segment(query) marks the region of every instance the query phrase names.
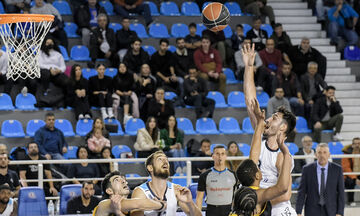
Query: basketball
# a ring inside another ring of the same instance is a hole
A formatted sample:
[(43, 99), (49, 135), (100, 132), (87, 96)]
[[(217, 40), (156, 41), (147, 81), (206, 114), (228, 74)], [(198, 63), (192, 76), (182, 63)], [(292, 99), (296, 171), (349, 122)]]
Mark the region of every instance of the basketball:
[(226, 28), (230, 21), (230, 14), (228, 8), (224, 5), (220, 3), (216, 2), (208, 4), (203, 10), (202, 13), (202, 20), (204, 25), (210, 30), (214, 32), (220, 31)]

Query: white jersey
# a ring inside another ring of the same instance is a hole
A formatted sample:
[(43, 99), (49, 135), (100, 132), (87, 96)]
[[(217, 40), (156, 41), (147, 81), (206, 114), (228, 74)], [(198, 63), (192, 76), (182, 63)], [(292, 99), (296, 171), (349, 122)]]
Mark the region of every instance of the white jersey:
[[(144, 212), (144, 216), (176, 216), (177, 206), (177, 201), (174, 188), (174, 184), (170, 182), (167, 182), (167, 188), (165, 194), (164, 201), (165, 199), (167, 203), (167, 207), (166, 210), (159, 212), (161, 211), (156, 211), (154, 210), (150, 211), (146, 211)], [(147, 198), (152, 199), (154, 199), (156, 196), (152, 191), (150, 187), (149, 186), (149, 182), (146, 182), (137, 187), (139, 188), (143, 191)]]
[(8, 203), (3, 213), (0, 213), (0, 216), (10, 216), (14, 209), (14, 200), (11, 198), (10, 198)]
[[(271, 150), (268, 146), (266, 140), (263, 140), (261, 144), (261, 150), (259, 160), (259, 167), (263, 177), (260, 183), (260, 188), (264, 188), (265, 189), (270, 187), (276, 184), (279, 176), (278, 169), (277, 171), (276, 165), (277, 157), (280, 152), (280, 150), (279, 149), (275, 150)], [(286, 201), (282, 202), (272, 206), (272, 215), (275, 216), (289, 216), (296, 215), (296, 214), (295, 210), (291, 207), (291, 205), (290, 201)], [(294, 165), (294, 161), (292, 158), (292, 166), (291, 170), (293, 169)]]

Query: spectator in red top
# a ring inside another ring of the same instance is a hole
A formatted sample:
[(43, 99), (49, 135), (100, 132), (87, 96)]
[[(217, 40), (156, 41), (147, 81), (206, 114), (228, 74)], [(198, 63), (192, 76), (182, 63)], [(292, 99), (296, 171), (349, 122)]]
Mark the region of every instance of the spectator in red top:
[(114, 11), (119, 15), (124, 18), (130, 18), (129, 13), (133, 13), (142, 14), (144, 17), (146, 25), (148, 26), (153, 22), (150, 11), (149, 5), (143, 3), (143, 0), (111, 0), (114, 5)]
[(210, 47), (211, 43), (210, 42), (210, 38), (206, 36), (203, 36), (201, 42), (201, 47), (196, 50), (194, 54), (194, 61), (197, 67), (200, 71), (200, 77), (206, 80), (207, 80), (219, 83), (219, 89), (218, 89), (224, 96), (225, 94), (226, 82), (226, 77), (222, 72), (222, 63), (221, 58), (218, 51), (215, 49)]

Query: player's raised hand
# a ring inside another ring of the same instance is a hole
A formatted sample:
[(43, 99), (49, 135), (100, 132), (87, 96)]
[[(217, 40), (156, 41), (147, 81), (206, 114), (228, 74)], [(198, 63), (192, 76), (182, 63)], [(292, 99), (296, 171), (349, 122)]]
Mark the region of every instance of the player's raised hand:
[(180, 186), (181, 185), (175, 185), (174, 183), (174, 189), (177, 191), (176, 196), (178, 201), (186, 203), (189, 203), (193, 201), (192, 198), (191, 192), (188, 188)]
[(255, 52), (255, 44), (253, 43), (251, 47), (250, 44), (245, 44), (242, 49), (242, 55), (243, 61), (245, 65), (245, 67), (248, 66), (250, 67), (254, 65), (255, 57), (256, 53)]
[(116, 212), (114, 213), (118, 216), (124, 216), (124, 215), (121, 210), (121, 202), (124, 198), (120, 195), (113, 195), (110, 197), (111, 203), (111, 208)]
[(262, 126), (265, 126), (265, 109), (261, 110), (257, 99), (255, 98), (253, 99), (252, 99), (250, 103), (251, 105), (252, 110), (254, 110), (254, 113), (257, 120), (258, 124), (262, 124)]
[(277, 134), (277, 143), (280, 149), (283, 154), (289, 154), (289, 150), (286, 144), (285, 145), (285, 141), (287, 138), (284, 132), (278, 131)]

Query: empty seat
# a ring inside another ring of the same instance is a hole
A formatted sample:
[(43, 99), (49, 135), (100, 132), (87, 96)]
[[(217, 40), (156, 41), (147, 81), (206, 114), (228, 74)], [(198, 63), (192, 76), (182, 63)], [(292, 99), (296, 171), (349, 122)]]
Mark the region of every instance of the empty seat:
[(295, 143), (291, 142), (286, 142), (286, 144), (289, 150), (290, 154), (295, 155), (296, 151), (297, 153), (299, 149), (298, 147)]
[(89, 50), (86, 46), (82, 45), (76, 45), (71, 48), (71, 50), (70, 55), (72, 60), (77, 61), (89, 61), (91, 60), (89, 56), (90, 56), (90, 54)]
[(97, 74), (97, 73), (96, 69), (90, 68), (83, 68), (82, 71), (82, 76), (86, 79), (88, 80), (90, 77), (98, 75)]
[(228, 96), (227, 101), (228, 99), (228, 105), (235, 108), (245, 108), (246, 106), (245, 101), (245, 97), (243, 92), (239, 91), (233, 91), (229, 93)]
[(224, 32), (225, 38), (231, 38), (231, 37), (233, 34), (231, 27), (229, 25), (223, 30)]
[(296, 132), (299, 133), (311, 133), (311, 131), (308, 127), (306, 119), (300, 116), (297, 116), (296, 125)]
[(255, 94), (257, 95), (257, 99), (261, 108), (266, 108), (267, 106), (268, 100), (269, 102), (269, 95), (265, 92), (263, 91), (260, 93)]
[(195, 130), (194, 129), (191, 121), (187, 118), (177, 118), (177, 127), (182, 130), (183, 130), (186, 135), (192, 135), (196, 134)]
[(4, 93), (0, 93), (0, 110), (14, 110), (14, 108), (11, 97), (8, 94)]
[(347, 60), (351, 61), (355, 61), (360, 60), (360, 48), (356, 46), (350, 45), (351, 46), (347, 46), (344, 50), (344, 58)]
[(219, 123), (219, 129), (220, 133), (229, 134), (241, 134), (242, 132), (239, 125), (238, 121), (235, 118), (231, 117), (222, 117)]
[(0, 14), (2, 14), (6, 13), (2, 2), (0, 2)]
[(254, 132), (253, 128), (252, 127), (251, 122), (249, 117), (247, 117), (243, 119), (242, 126), (242, 131), (243, 131), (248, 134), (253, 134)]
[(67, 152), (63, 154), (63, 157), (66, 159), (77, 159), (77, 153), (76, 155), (78, 148), (78, 146), (68, 146)]
[(181, 13), (186, 16), (199, 16), (201, 15), (199, 7), (195, 2), (187, 1), (188, 2), (183, 2), (181, 6)]
[(150, 1), (145, 1), (144, 3), (149, 5), (151, 15), (154, 16), (159, 16), (160, 14), (157, 7), (155, 3)]
[(196, 30), (196, 34), (200, 36), (201, 37), (202, 36), (202, 32), (207, 29), (206, 26), (204, 26), (201, 22), (200, 24), (196, 24), (197, 28)]
[(262, 24), (260, 28), (261, 29), (266, 31), (268, 35), (268, 39), (269, 38), (272, 36), (273, 32), (273, 27), (272, 29), (271, 25), (267, 24)]
[(70, 7), (67, 1), (59, 0), (55, 1), (52, 4), (59, 12), (61, 15), (72, 15), (72, 12)]
[(184, 187), (187, 187), (187, 183), (186, 174), (180, 173), (176, 173), (172, 176), (177, 177), (185, 177), (183, 178), (174, 178), (172, 179), (172, 183), (180, 185)]
[(71, 22), (65, 22), (64, 25), (64, 29), (68, 38), (76, 38), (81, 37), (76, 33), (78, 28), (78, 27), (75, 23)]
[(196, 121), (196, 131), (200, 134), (219, 134), (219, 132), (216, 127), (216, 125), (213, 119), (209, 118), (201, 118)]
[(226, 78), (226, 83), (229, 84), (235, 84), (240, 83), (240, 81), (236, 79), (234, 72), (229, 68), (223, 68), (223, 73), (225, 74)]
[(172, 25), (171, 29), (171, 33), (172, 37), (178, 38), (179, 37), (183, 37), (185, 38), (189, 33), (188, 26), (183, 23), (176, 23)]
[(78, 120), (76, 126), (76, 134), (80, 136), (84, 136), (88, 134), (92, 129), (93, 120), (91, 119), (80, 119), (82, 120)]
[(169, 45), (168, 48), (169, 51), (173, 53), (176, 52), (176, 47), (172, 45)]
[(243, 153), (244, 156), (249, 156), (250, 150), (251, 147), (249, 147), (251, 146), (245, 143), (238, 143), (239, 150)]
[(37, 108), (35, 108), (36, 100), (35, 96), (30, 93), (27, 93), (25, 97), (23, 94), (19, 93), (16, 98), (15, 103), (16, 108), (22, 110), (24, 110), (28, 111), (37, 110)]
[(146, 51), (149, 55), (150, 56), (156, 52), (156, 50), (153, 46), (149, 45), (145, 45), (141, 47), (145, 50), (143, 51)]
[(251, 30), (253, 28), (248, 24), (242, 24), (243, 28), (244, 36), (246, 36), (247, 32)]
[(66, 48), (61, 45), (59, 45), (59, 48), (63, 57), (65, 61), (69, 61), (70, 59), (67, 51)]
[(47, 216), (48, 214), (48, 210), (45, 198), (45, 196), (43, 188), (37, 187), (22, 187), (24, 188), (20, 188), (18, 200), (18, 216), (38, 216), (42, 215), (43, 216)]
[(114, 9), (112, 3), (109, 1), (102, 0), (104, 1), (99, 1), (100, 6), (104, 7), (104, 10), (105, 8), (107, 14), (110, 15), (114, 15)]
[(104, 75), (107, 76), (112, 77), (110, 78), (114, 78), (117, 74), (118, 70), (117, 68), (106, 68), (105, 71)]
[(114, 30), (115, 34), (116, 32), (117, 31), (122, 29), (122, 25), (120, 23), (116, 23), (112, 22), (111, 24), (110, 22), (108, 27)]
[(226, 104), (224, 96), (220, 92), (216, 91), (210, 91), (209, 93), (208, 91), (207, 98), (213, 99), (215, 102), (215, 107), (218, 108), (225, 108), (229, 106)]
[(227, 151), (227, 146), (226, 145), (217, 143), (218, 144), (211, 144), (210, 148), (211, 152), (212, 154), (214, 149), (216, 146), (223, 146)]
[(178, 97), (176, 93), (172, 92), (165, 92), (165, 98), (164, 96), (165, 100), (172, 100)]
[(127, 154), (131, 153), (132, 155), (132, 151), (130, 147), (126, 145), (116, 145), (112, 147), (112, 154), (113, 154), (115, 158), (126, 158), (126, 154)]
[(226, 2), (224, 5), (227, 7), (229, 11), (231, 16), (241, 16), (242, 14), (239, 4), (236, 2)]
[(168, 33), (167, 27), (163, 24), (161, 23), (157, 23), (155, 24), (151, 24), (149, 30), (149, 35), (154, 38), (168, 38), (171, 36)]
[(343, 145), (341, 142), (329, 142), (328, 144), (330, 152), (330, 154), (343, 154), (342, 150), (344, 146)]
[(145, 124), (142, 119), (137, 118), (133, 118), (128, 121), (127, 122), (125, 128), (125, 133), (129, 135), (136, 135), (138, 130), (142, 128), (145, 128)]
[(63, 132), (64, 136), (68, 137), (71, 136), (75, 136), (75, 134), (73, 130), (73, 128), (69, 120), (65, 119), (56, 119), (55, 122), (55, 127)]
[(169, 2), (162, 2), (160, 6), (160, 12), (162, 15), (169, 16), (180, 16), (180, 13), (178, 7), (175, 2), (167, 1)]
[(313, 143), (312, 148), (315, 149), (316, 149), (316, 148), (319, 143), (318, 142), (314, 142), (313, 140)]
[(7, 138), (20, 137), (25, 137), (25, 134), (21, 122), (17, 120), (6, 120), (2, 123), (1, 130), (1, 135)]
[(31, 137), (33, 137), (34, 136), (36, 131), (40, 128), (44, 126), (45, 126), (45, 122), (42, 120), (38, 119), (35, 119), (28, 121), (26, 128), (26, 134)]
[(147, 38), (149, 37), (144, 26), (145, 25), (143, 25), (140, 23), (131, 23), (129, 29), (136, 32), (138, 37), (141, 38)]
[(119, 136), (124, 134), (124, 133), (121, 126), (120, 122), (116, 119), (105, 119), (105, 124), (109, 124), (112, 125), (110, 124), (117, 125), (118, 127), (118, 128), (117, 132), (112, 132), (111, 131), (110, 136)]
[(67, 212), (67, 202), (74, 197), (82, 195), (81, 194), (82, 185), (80, 184), (71, 184), (69, 185), (65, 185), (61, 187), (60, 194), (60, 213), (61, 215), (65, 215)]

